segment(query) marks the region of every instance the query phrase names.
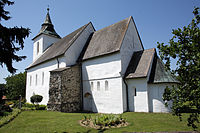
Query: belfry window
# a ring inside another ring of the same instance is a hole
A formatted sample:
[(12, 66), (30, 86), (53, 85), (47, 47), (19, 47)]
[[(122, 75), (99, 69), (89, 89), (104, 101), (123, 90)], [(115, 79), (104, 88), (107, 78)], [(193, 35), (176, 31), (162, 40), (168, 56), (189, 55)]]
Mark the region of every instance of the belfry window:
[(37, 42), (37, 55), (39, 52), (39, 42)]

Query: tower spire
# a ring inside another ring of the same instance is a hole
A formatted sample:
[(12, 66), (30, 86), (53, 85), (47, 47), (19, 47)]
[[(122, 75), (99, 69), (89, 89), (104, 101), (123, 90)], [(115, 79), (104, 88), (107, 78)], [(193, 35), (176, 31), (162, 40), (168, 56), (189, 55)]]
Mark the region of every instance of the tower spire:
[(42, 34), (50, 35), (58, 38), (61, 38), (56, 32), (54, 28), (54, 25), (52, 24), (49, 12), (50, 8), (49, 10), (49, 6), (48, 5), (46, 17), (44, 23), (40, 26), (42, 26), (39, 32), (33, 39), (35, 39), (37, 37)]

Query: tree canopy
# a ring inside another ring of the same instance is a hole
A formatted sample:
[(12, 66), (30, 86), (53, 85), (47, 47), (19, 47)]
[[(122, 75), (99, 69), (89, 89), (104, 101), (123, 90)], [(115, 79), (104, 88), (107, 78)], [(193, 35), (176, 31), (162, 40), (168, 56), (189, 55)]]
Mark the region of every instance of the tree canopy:
[(24, 39), (29, 36), (30, 30), (31, 29), (21, 27), (19, 28), (16, 26), (12, 28), (8, 28), (4, 26), (1, 24), (2, 20), (4, 20), (6, 21), (10, 19), (9, 12), (4, 10), (4, 8), (7, 4), (9, 6), (14, 4), (14, 2), (7, 0), (0, 0), (0, 64), (3, 68), (4, 63), (6, 65), (7, 69), (10, 73), (15, 73), (16, 71), (12, 64), (14, 60), (15, 61), (18, 62), (27, 57), (23, 56), (19, 56), (15, 53), (18, 51), (23, 49), (24, 47)]
[(19, 99), (20, 94), (23, 97), (21, 98), (25, 98), (26, 86), (26, 72), (22, 73), (21, 73), (11, 76), (7, 76), (9, 77), (5, 78), (6, 82), (6, 94), (7, 98), (12, 99)]
[(174, 29), (172, 32), (173, 36), (170, 40), (168, 45), (167, 45), (163, 43), (158, 43), (158, 47), (160, 56), (162, 60), (166, 62), (166, 67), (169, 71), (170, 69), (170, 64), (172, 59), (175, 59), (177, 61), (176, 65), (177, 65), (176, 69), (172, 71), (177, 77), (177, 79), (181, 82), (176, 87), (170, 88), (166, 88), (163, 96), (163, 100), (168, 101), (172, 100), (173, 104), (172, 107), (172, 111), (173, 113), (181, 118), (181, 114), (186, 112), (191, 114), (188, 118), (188, 126), (192, 126), (193, 128), (197, 128), (195, 122), (199, 122), (200, 104), (200, 32), (199, 25), (200, 21), (199, 8), (195, 8), (193, 12), (194, 16), (194, 17), (189, 25), (185, 26), (182, 28)]

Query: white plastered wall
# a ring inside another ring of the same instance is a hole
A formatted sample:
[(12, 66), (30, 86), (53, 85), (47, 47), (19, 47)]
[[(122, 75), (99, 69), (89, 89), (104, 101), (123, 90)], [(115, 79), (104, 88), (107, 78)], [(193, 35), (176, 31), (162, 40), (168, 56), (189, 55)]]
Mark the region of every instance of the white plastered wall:
[[(30, 104), (30, 97), (35, 93), (43, 96), (43, 99), (41, 103), (39, 104), (47, 104), (49, 99), (49, 89), (50, 71), (51, 71), (58, 68), (58, 66), (59, 66), (61, 68), (66, 66), (65, 59), (65, 57), (63, 56), (59, 58), (57, 62), (57, 59), (55, 59), (51, 60), (47, 62), (36, 66), (27, 70), (26, 87), (26, 99)], [(36, 82), (36, 74), (37, 76), (37, 85)], [(58, 61), (60, 62), (59, 63), (59, 65), (58, 65)], [(44, 74), (44, 79), (43, 77)]]
[[(41, 35), (34, 39), (33, 54), (33, 61), (34, 61), (42, 55), (44, 51), (48, 47), (52, 44), (58, 41), (60, 39), (52, 36), (50, 36), (43, 34), (41, 34)], [(37, 44), (39, 41), (39, 53), (37, 53), (37, 46), (38, 48)]]
[[(94, 112), (107, 113), (122, 113), (123, 111), (122, 87), (122, 78), (119, 72), (121, 72), (121, 67), (120, 54), (118, 53), (108, 55), (99, 57), (83, 61), (82, 66), (82, 70), (83, 90), (83, 95), (84, 110), (89, 110)], [(89, 103), (93, 105), (89, 105), (87, 101), (88, 101), (86, 96), (85, 98), (84, 96), (86, 93), (90, 93), (92, 96), (92, 102)], [(105, 90), (105, 84), (106, 80), (108, 83), (108, 90)], [(98, 90), (97, 85), (99, 81), (100, 86)], [(91, 85), (93, 81), (93, 87), (91, 91)]]
[[(43, 96), (43, 100), (42, 100), (41, 104), (47, 104), (49, 99), (49, 89), (50, 71), (51, 71), (55, 69), (65, 67), (69, 65), (74, 65), (79, 56), (81, 51), (85, 44), (89, 36), (94, 30), (91, 24), (91, 22), (84, 30), (81, 34), (70, 47), (65, 53), (64, 56), (60, 57), (56, 59), (53, 59), (49, 61), (36, 66), (27, 70), (27, 77), (26, 92), (26, 96), (27, 102), (30, 102), (30, 97), (34, 94), (32, 93), (38, 94)], [(42, 35), (40, 36), (33, 41), (35, 41), (34, 46), (37, 45), (37, 41), (41, 41), (40, 42), (41, 45), (44, 41), (45, 47), (46, 48), (54, 42), (52, 41), (56, 41), (56, 39), (55, 38), (44, 35)], [(33, 53), (37, 52), (37, 48), (35, 46), (33, 52)], [(42, 76), (44, 72), (44, 81), (42, 81)], [(37, 86), (36, 83), (36, 74), (37, 76)], [(39, 47), (42, 49), (39, 51), (42, 51), (43, 47)], [(39, 55), (38, 53), (38, 57), (34, 58), (36, 59), (40, 56)], [(30, 83), (30, 78), (31, 80), (31, 86)]]
[[(136, 29), (136, 28), (132, 19), (131, 19), (127, 30), (123, 41), (122, 44), (121, 48), (120, 49), (121, 63), (122, 69), (121, 74), (124, 75), (128, 66), (132, 56), (135, 51), (138, 51), (143, 50), (142, 45), (137, 32)], [(126, 88), (126, 87), (123, 81), (123, 110), (126, 111), (127, 107)]]
[(82, 50), (86, 43), (91, 33), (95, 32), (94, 31), (92, 24), (90, 23), (84, 30), (81, 34), (70, 47), (65, 54), (67, 65), (74, 65), (76, 62), (82, 51)]
[[(148, 84), (148, 88), (149, 92), (148, 91), (149, 99), (149, 111), (152, 112), (168, 112), (172, 111), (170, 109), (170, 107), (165, 107), (164, 102), (162, 99), (163, 94), (166, 87), (166, 86), (170, 87), (173, 85), (169, 83), (160, 83), (158, 84)], [(169, 104), (171, 104), (170, 102)]]
[[(148, 97), (147, 82), (146, 78), (139, 78), (137, 79), (128, 79), (127, 81), (128, 85), (129, 105), (129, 110), (135, 112), (149, 112)], [(136, 88), (136, 95), (135, 97), (134, 88)]]

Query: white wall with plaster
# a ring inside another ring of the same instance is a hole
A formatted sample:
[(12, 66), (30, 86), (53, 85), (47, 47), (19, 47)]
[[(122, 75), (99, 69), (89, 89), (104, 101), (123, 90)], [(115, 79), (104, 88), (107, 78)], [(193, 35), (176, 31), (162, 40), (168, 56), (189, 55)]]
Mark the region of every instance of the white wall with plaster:
[(34, 40), (33, 53), (33, 61), (34, 61), (41, 56), (46, 49), (51, 45), (59, 40), (61, 38), (55, 38), (57, 37), (50, 36), (43, 34), (41, 34), (41, 35), (34, 39), (33, 42)]
[[(51, 71), (58, 68), (58, 66), (60, 67), (61, 68), (66, 66), (65, 59), (65, 57), (63, 56), (57, 59), (54, 59), (42, 64), (36, 66), (27, 70), (26, 87), (26, 99), (30, 104), (30, 97), (34, 94), (38, 94), (43, 96), (43, 99), (41, 103), (39, 104), (47, 104), (49, 99), (49, 89), (50, 71)], [(59, 61), (59, 65), (58, 64), (58, 60)]]
[[(149, 112), (148, 97), (148, 93), (147, 82), (146, 78), (138, 78), (136, 79), (127, 79), (128, 87), (128, 91), (129, 95), (128, 100), (129, 98), (129, 107), (130, 111), (137, 112)], [(136, 95), (135, 92), (135, 88), (136, 90)]]
[[(168, 107), (166, 107), (163, 100), (162, 99), (164, 91), (166, 87), (166, 86), (171, 87), (172, 83), (171, 85), (168, 83), (161, 83), (157, 84), (148, 84), (148, 88), (149, 92), (148, 93), (149, 97), (148, 95), (149, 99), (149, 111), (152, 112), (169, 112), (171, 111), (170, 106)], [(171, 105), (171, 103), (168, 104)]]
[(73, 43), (73, 45), (72, 45), (68, 48), (66, 53), (65, 54), (67, 66), (74, 65), (76, 62), (82, 51), (82, 50), (86, 43), (88, 39), (92, 32), (93, 34), (94, 30), (94, 29), (91, 23), (84, 29), (84, 30), (80, 35)]
[[(123, 107), (122, 86), (122, 78), (120, 74), (121, 70), (121, 66), (120, 55), (119, 53), (113, 53), (115, 54), (111, 54), (83, 61), (82, 66), (82, 70), (83, 90), (83, 97), (88, 91), (92, 96), (92, 107), (86, 103), (89, 100), (85, 97), (83, 98), (84, 100), (84, 110), (86, 110), (93, 109), (89, 111), (104, 113), (122, 113), (123, 111)], [(105, 87), (105, 81), (108, 81), (108, 89), (106, 92)], [(100, 86), (98, 89), (98, 84), (100, 84)], [(93, 87), (91, 87), (91, 84), (93, 84)]]

